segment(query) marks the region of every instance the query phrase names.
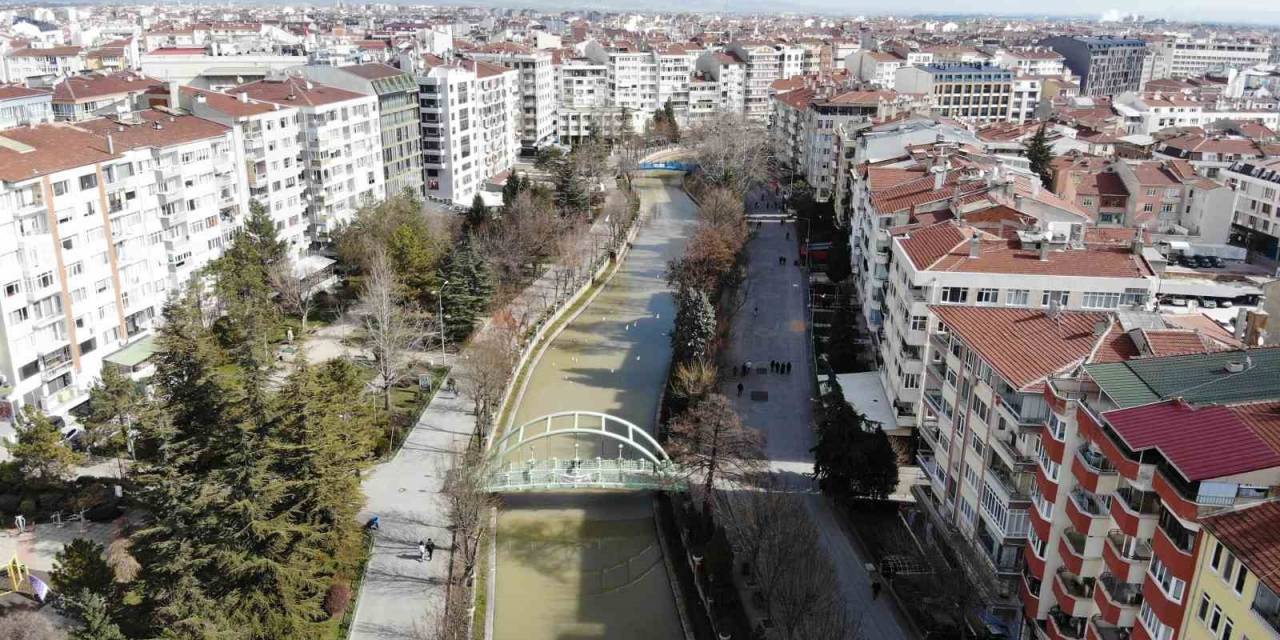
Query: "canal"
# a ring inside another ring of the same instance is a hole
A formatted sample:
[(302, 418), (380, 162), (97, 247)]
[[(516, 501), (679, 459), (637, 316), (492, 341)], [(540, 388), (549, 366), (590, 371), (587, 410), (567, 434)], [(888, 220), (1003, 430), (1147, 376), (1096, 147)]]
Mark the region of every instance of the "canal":
[[(509, 494), (498, 516), (493, 632), (496, 640), (675, 639), (683, 635), (658, 541), (649, 493)], [(604, 412), (652, 430), (670, 359), (669, 333), (674, 315), (674, 299), (663, 278), (667, 261), (680, 255), (695, 219), (696, 207), (674, 180), (645, 179), (635, 181), (646, 219), (625, 262), (599, 295), (550, 345), (529, 376), (527, 387), (514, 414), (514, 425), (556, 411), (579, 410)], [(515, 451), (512, 456), (617, 457), (616, 443), (565, 437), (536, 442), (537, 451)]]

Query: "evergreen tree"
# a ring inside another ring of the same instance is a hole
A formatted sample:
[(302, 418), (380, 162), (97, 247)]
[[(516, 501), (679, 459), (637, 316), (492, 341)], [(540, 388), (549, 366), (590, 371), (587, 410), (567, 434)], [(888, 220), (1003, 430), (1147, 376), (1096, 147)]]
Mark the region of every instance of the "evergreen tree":
[(465, 216), (463, 226), (464, 232), (480, 229), (490, 221), (490, 213), (488, 208), (485, 204), (481, 195), (477, 192), (473, 198), (472, 203)]
[(1048, 142), (1046, 128), (1046, 124), (1042, 123), (1037, 131), (1028, 143), (1026, 149), (1026, 156), (1030, 164), (1031, 171), (1040, 177), (1043, 185), (1047, 188), (1052, 188), (1052, 180), (1051, 163), (1053, 159), (1053, 154)]
[(60, 431), (43, 411), (31, 404), (23, 405), (21, 420), (15, 424), (16, 442), (5, 443), (24, 476), (31, 481), (49, 483), (69, 479), (75, 466), (83, 462), (84, 456), (63, 443)]
[(403, 293), (406, 298), (423, 307), (435, 306), (435, 298), (439, 285), (436, 268), (439, 261), (439, 256), (429, 237), (424, 234), (425, 229), (409, 224), (402, 224), (393, 231), (387, 241), (387, 256), (390, 266), (398, 281), (403, 287)]
[[(113, 366), (104, 366), (99, 379), (89, 388), (88, 415), (81, 420), (92, 441), (110, 442), (115, 445), (117, 451), (126, 450), (130, 457), (134, 457), (134, 426), (143, 413), (146, 400), (141, 387)], [(124, 470), (122, 456), (117, 455), (122, 477)]]
[(846, 306), (842, 306), (834, 312), (825, 350), (828, 362), (833, 372), (842, 373), (857, 371), (858, 346), (857, 341), (860, 337), (856, 323), (856, 314)]
[(686, 288), (679, 291), (677, 295), (677, 308), (672, 335), (672, 343), (675, 359), (678, 363), (708, 358), (716, 327), (715, 310), (705, 292)]
[(619, 140), (626, 141), (632, 138), (636, 135), (635, 129), (633, 121), (633, 116), (629, 107), (623, 107), (621, 114), (621, 127), (619, 133)]
[[(520, 173), (514, 170), (503, 186), (502, 193), (504, 207), (510, 206), (515, 200), (524, 187)], [(473, 208), (475, 206), (473, 201)]]
[(574, 217), (584, 213), (590, 208), (591, 198), (584, 176), (580, 174), (573, 162), (562, 162), (555, 169), (555, 203), (561, 214), (567, 217)]
[(814, 475), (823, 491), (841, 498), (861, 497), (883, 500), (896, 488), (898, 481), (896, 457), (886, 435), (878, 424), (871, 423), (841, 398), (836, 397), (826, 409), (826, 415), (819, 425), (817, 442), (812, 450), (815, 456)]
[(362, 396), (365, 383), (356, 366), (347, 360), (333, 360), (316, 368), (301, 366), (290, 376), (281, 392), (276, 446), (277, 472), (286, 481), (295, 506), (292, 517), (298, 522), (314, 527), (318, 536), (317, 548), (330, 561), (341, 554), (345, 545), (359, 540), (356, 516), (364, 500), (358, 472), (367, 466), (369, 454), (373, 447), (373, 432), (360, 426), (374, 423)]
[(272, 361), (269, 341), (280, 321), (271, 283), (271, 273), (286, 256), (287, 246), (276, 237), (275, 225), (266, 209), (254, 200), (244, 225), (222, 256), (210, 265), (209, 270), (214, 279), (214, 292), (225, 313), (218, 323), (221, 338), (236, 361), (250, 374), (261, 381)]
[(462, 341), (471, 334), (489, 302), (493, 292), (493, 285), (488, 267), (479, 254), (469, 236), (464, 235), (447, 258), (441, 272), (441, 279), (449, 283), (443, 288), (442, 303), (446, 319), (446, 332), (452, 341)]
[(115, 587), (114, 572), (105, 560), (105, 548), (100, 543), (84, 538), (76, 538), (66, 545), (55, 555), (51, 581), (54, 590), (59, 593), (71, 595), (85, 591), (100, 595), (113, 594)]
[(672, 102), (668, 99), (664, 104), (663, 110), (665, 123), (667, 130), (667, 137), (671, 143), (679, 143), (681, 138), (680, 128), (675, 116)]
[(67, 612), (82, 625), (71, 633), (71, 640), (126, 640), (126, 637), (113, 619), (111, 603), (103, 595), (85, 590), (70, 595), (65, 601), (67, 605)]
[(830, 280), (837, 283), (842, 282), (852, 274), (852, 258), (847, 231), (837, 227), (835, 231), (834, 238), (827, 259), (826, 273)]

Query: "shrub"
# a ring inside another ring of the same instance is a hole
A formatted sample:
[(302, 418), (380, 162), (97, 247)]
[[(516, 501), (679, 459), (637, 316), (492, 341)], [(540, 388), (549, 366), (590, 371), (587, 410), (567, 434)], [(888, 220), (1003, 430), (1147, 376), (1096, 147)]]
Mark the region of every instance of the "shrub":
[(329, 588), (324, 601), (324, 608), (331, 618), (336, 618), (344, 616), (350, 604), (352, 594), (350, 585), (345, 581), (336, 581)]

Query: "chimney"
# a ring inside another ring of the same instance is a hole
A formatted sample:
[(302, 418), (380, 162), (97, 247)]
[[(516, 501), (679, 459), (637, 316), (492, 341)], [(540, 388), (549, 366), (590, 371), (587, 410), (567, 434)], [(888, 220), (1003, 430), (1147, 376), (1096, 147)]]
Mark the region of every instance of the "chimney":
[(168, 107), (174, 109), (180, 108), (179, 87), (178, 83), (175, 81), (170, 81), (168, 84)]
[(1134, 256), (1139, 256), (1142, 254), (1145, 244), (1143, 237), (1143, 229), (1141, 228), (1135, 230), (1135, 235), (1131, 242), (1131, 251)]
[(980, 257), (981, 247), (981, 242), (978, 233), (975, 231), (971, 237), (969, 243), (969, 258), (974, 259)]
[(946, 171), (944, 167), (940, 166), (934, 166), (932, 170), (934, 174), (934, 190), (939, 191), (943, 188), (946, 178)]
[(1048, 261), (1050, 250), (1050, 244), (1047, 238), (1040, 240), (1039, 249), (1039, 261)]
[(107, 150), (108, 153), (113, 155), (115, 154), (113, 138), (111, 134), (107, 134), (106, 138)]
[(249, 103), (249, 98), (246, 92), (241, 91), (238, 95), (238, 98), (241, 103)]

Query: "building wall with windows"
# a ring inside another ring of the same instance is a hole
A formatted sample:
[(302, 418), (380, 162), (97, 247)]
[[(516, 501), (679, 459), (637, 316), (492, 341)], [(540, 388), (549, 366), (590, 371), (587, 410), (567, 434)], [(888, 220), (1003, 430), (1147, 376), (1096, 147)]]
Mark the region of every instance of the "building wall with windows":
[(1188, 609), (1183, 625), (1182, 639), (1187, 640), (1276, 640), (1280, 636), (1280, 591), (1276, 589), (1280, 576), (1275, 576), (1269, 564), (1250, 566), (1250, 562), (1260, 561), (1256, 545), (1236, 526), (1222, 526), (1223, 540), (1214, 535), (1223, 519), (1231, 520), (1248, 519), (1248, 526), (1259, 532), (1280, 530), (1280, 510), (1274, 502), (1242, 508), (1233, 514), (1207, 517), (1197, 560), (1195, 577), (1189, 590)]
[(958, 64), (932, 64), (921, 67), (903, 67), (896, 72), (894, 90), (904, 93), (927, 94), (931, 96), (933, 112), (940, 116), (978, 122), (1006, 121), (1011, 119), (1013, 100), (1014, 74), (1008, 70), (992, 65)]
[(426, 191), (428, 199), (459, 205), (469, 205), (486, 176), (481, 175), (480, 142), (478, 138), (479, 119), (476, 114), (478, 98), (476, 73), (459, 66), (436, 66), (418, 75)]

